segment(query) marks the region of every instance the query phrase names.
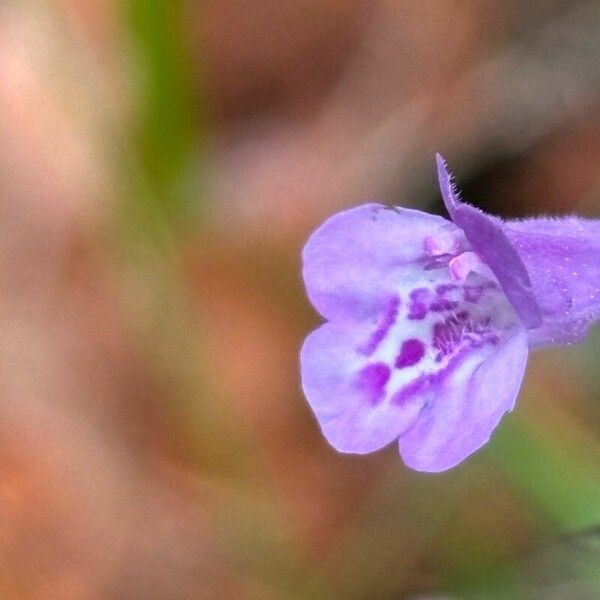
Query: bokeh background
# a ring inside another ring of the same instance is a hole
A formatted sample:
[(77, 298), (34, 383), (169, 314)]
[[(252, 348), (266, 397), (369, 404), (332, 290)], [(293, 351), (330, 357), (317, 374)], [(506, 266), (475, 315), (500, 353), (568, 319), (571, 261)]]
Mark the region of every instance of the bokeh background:
[(570, 213), (600, 218), (600, 3), (596, 0), (205, 0), (4, 0), (0, 6), (0, 599), (411, 599), (489, 598), (600, 599), (600, 328), (581, 345), (534, 354), (518, 404), (486, 448), (454, 470), (435, 476), (408, 471), (392, 448), (364, 457), (336, 454), (324, 441), (300, 391), (298, 346), (319, 320), (303, 294), (298, 253), (311, 230), (332, 212), (370, 199), (442, 212), (434, 174), (434, 151), (444, 152), (468, 200), (501, 216)]

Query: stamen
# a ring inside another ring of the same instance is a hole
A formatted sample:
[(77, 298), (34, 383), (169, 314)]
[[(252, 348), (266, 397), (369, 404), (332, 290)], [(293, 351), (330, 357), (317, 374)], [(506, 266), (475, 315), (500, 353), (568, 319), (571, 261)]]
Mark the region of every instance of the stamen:
[(461, 251), (460, 244), (462, 236), (456, 231), (446, 231), (441, 229), (436, 232), (436, 234), (425, 237), (424, 242), (424, 249), (427, 254), (432, 257), (446, 255), (455, 255)]
[(471, 272), (477, 273), (488, 279), (495, 281), (495, 277), (492, 271), (488, 265), (482, 261), (480, 257), (476, 253), (469, 251), (460, 254), (451, 259), (448, 264), (449, 270), (453, 279), (459, 282), (464, 282)]

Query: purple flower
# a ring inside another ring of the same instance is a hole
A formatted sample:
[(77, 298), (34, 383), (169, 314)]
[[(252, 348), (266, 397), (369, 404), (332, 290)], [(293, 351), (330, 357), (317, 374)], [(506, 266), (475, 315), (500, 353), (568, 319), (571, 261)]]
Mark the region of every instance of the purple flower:
[(416, 470), (436, 472), (453, 467), (487, 442), (502, 416), (513, 408), (523, 377), (529, 349), (556, 344), (569, 344), (582, 340), (589, 326), (600, 317), (600, 222), (571, 217), (557, 219), (543, 218), (504, 222), (460, 201), (441, 157), (437, 156), (438, 176), (443, 199), (452, 221), (420, 211), (367, 204), (334, 215), (312, 234), (303, 251), (303, 274), (310, 302), (327, 321), (307, 337), (301, 352), (302, 387), (328, 442), (341, 452), (369, 453), (397, 440), (405, 464)]

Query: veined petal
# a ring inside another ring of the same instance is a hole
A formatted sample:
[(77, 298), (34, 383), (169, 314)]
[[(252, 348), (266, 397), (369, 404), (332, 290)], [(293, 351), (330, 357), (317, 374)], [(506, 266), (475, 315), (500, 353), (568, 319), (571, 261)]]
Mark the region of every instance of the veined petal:
[(489, 265), (525, 326), (529, 328), (540, 327), (542, 320), (541, 311), (537, 303), (528, 272), (518, 253), (503, 231), (503, 224), (501, 220), (486, 214), (474, 207), (460, 201), (453, 186), (451, 176), (447, 169), (443, 158), (438, 153), (436, 156), (440, 189), (447, 210), (455, 224), (459, 226), (478, 255)]
[[(422, 265), (427, 258), (427, 241), (441, 239), (449, 246), (453, 245), (453, 235), (464, 240), (462, 233), (450, 222), (440, 217), (410, 209), (388, 208), (378, 204), (367, 204), (334, 215), (312, 234), (303, 251), (303, 275), (309, 298), (317, 310), (327, 319), (360, 321), (376, 319), (388, 309), (388, 297), (395, 293), (398, 283), (402, 281), (410, 285), (406, 278), (411, 273), (404, 269), (412, 264)], [(448, 249), (459, 251), (458, 247)]]
[(529, 332), (530, 346), (537, 346), (578, 342), (585, 336), (589, 327), (600, 315), (600, 222), (574, 217), (556, 219), (542, 218), (520, 221), (508, 221), (505, 225), (506, 235), (517, 250), (530, 275), (534, 293), (543, 315), (543, 325)]
[(455, 466), (486, 443), (503, 415), (512, 409), (523, 378), (528, 352), (525, 329), (517, 326), (503, 343), (496, 347), (488, 346), (470, 354), (454, 369), (449, 371), (433, 385), (422, 393), (427, 403), (411, 428), (404, 432), (399, 439), (399, 451), (406, 465), (418, 471), (439, 472)]

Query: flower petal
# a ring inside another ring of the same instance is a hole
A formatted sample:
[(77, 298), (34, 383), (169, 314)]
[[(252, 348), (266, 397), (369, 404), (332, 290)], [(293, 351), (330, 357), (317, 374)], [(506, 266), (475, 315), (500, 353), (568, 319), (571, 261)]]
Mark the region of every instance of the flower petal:
[(530, 275), (534, 293), (543, 313), (543, 325), (529, 332), (530, 346), (537, 346), (577, 342), (584, 337), (589, 327), (600, 315), (600, 222), (573, 217), (557, 219), (530, 219), (522, 221), (508, 221), (505, 226), (506, 235), (517, 250)]
[(400, 454), (407, 466), (419, 471), (440, 472), (455, 466), (487, 442), (492, 432), (505, 412), (512, 410), (523, 378), (528, 353), (526, 331), (519, 327), (501, 345), (494, 348), (487, 346), (468, 355), (455, 369), (451, 369), (424, 393), (426, 405), (412, 426), (400, 436), (399, 443)]
[(502, 221), (483, 212), (472, 206), (460, 201), (453, 186), (452, 178), (441, 155), (437, 154), (436, 158), (440, 188), (446, 208), (455, 224), (461, 228), (473, 248), (492, 270), (525, 326), (531, 328), (540, 326), (542, 319), (541, 312), (532, 290), (532, 285), (527, 270), (518, 253), (504, 233)]
[(446, 382), (462, 372), (462, 362), (476, 360), (481, 362), (496, 350), (510, 332), (522, 326), (513, 308), (497, 284), (473, 272), (461, 284), (456, 281), (448, 267), (425, 269), (421, 264), (404, 267), (404, 278), (395, 295), (388, 296), (386, 309), (377, 321), (332, 321), (322, 326), (308, 336), (301, 351), (301, 369), (303, 390), (327, 440), (341, 452), (364, 453), (376, 450), (396, 439), (415, 423), (423, 407), (430, 402), (432, 390), (445, 389)]
[(333, 320), (351, 320), (358, 321), (376, 318), (387, 309), (388, 295), (394, 291), (399, 280), (406, 276), (403, 267), (425, 259), (425, 242), (441, 230), (446, 236), (459, 235), (464, 238), (458, 229), (447, 220), (415, 210), (390, 208), (377, 204), (367, 204), (334, 215), (312, 234), (303, 251), (303, 275), (309, 299), (323, 317)]
[(301, 351), (301, 366), (302, 384), (305, 395), (318, 420), (324, 435), (331, 445), (341, 452), (366, 453), (379, 449), (393, 441), (414, 421), (422, 405), (421, 400), (416, 398), (401, 404), (390, 402), (393, 393), (388, 384), (392, 371), (388, 364), (375, 358), (366, 357), (362, 350), (371, 333), (367, 328), (345, 323), (330, 322), (323, 325), (311, 333), (305, 341)]

